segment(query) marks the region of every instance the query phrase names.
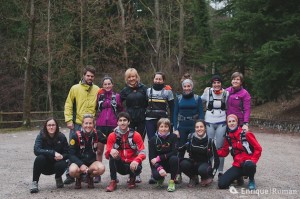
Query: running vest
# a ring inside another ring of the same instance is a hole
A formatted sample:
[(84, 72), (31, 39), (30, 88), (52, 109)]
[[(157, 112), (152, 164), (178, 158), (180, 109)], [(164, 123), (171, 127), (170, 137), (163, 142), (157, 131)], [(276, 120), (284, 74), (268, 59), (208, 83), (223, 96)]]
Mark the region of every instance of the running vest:
[[(78, 142), (80, 146), (80, 152), (81, 154), (84, 153), (86, 141), (84, 138), (84, 136), (82, 136), (81, 131), (76, 131), (77, 136), (78, 138)], [(98, 136), (96, 130), (93, 131), (92, 140), (92, 149), (95, 154), (97, 150)]]
[(166, 96), (164, 95), (165, 91), (164, 87), (161, 91), (160, 95), (153, 97), (153, 88), (150, 89), (150, 94), (148, 102), (148, 106), (146, 110), (146, 117), (155, 118), (160, 118), (164, 117), (164, 118), (168, 117), (167, 107), (168, 107)]
[(129, 132), (127, 139), (128, 140), (124, 143), (122, 142), (122, 138), (120, 134), (114, 132), (116, 135), (116, 141), (113, 146), (113, 148), (118, 150), (119, 149), (130, 149), (128, 148), (122, 148), (127, 145), (125, 144), (128, 143), (128, 145), (129, 145), (131, 149), (136, 150), (137, 148), (136, 142), (135, 144), (133, 140), (134, 130), (132, 129), (130, 129)]
[[(206, 146), (202, 145), (198, 146), (193, 144), (193, 138), (195, 137), (195, 133), (191, 133), (191, 135), (190, 133), (188, 137), (187, 141), (188, 139), (188, 143), (187, 152), (189, 153), (193, 151), (197, 151), (200, 154), (206, 155), (207, 153), (208, 157), (212, 157), (213, 155), (213, 149), (212, 144), (213, 140), (210, 138), (208, 138), (208, 142)], [(192, 150), (195, 149), (196, 149), (196, 150)]]
[[(116, 95), (113, 91), (112, 93), (112, 96), (110, 102), (112, 108), (116, 116), (117, 112), (117, 106)], [(105, 94), (100, 94), (98, 101), (98, 110), (100, 113), (103, 109), (102, 106), (105, 101), (106, 97), (105, 99)]]
[[(246, 132), (244, 131), (242, 131), (240, 135), (240, 140), (244, 149), (244, 150), (247, 154), (252, 154), (254, 150), (254, 147), (251, 145), (249, 143), (246, 138)], [(235, 155), (236, 150), (240, 152), (241, 153), (244, 151), (242, 150), (238, 149), (234, 149), (232, 146), (232, 144), (229, 134), (228, 136), (228, 132), (226, 132), (225, 135), (225, 137), (228, 142), (230, 147), (229, 147), (231, 155), (234, 157)]]
[[(222, 97), (221, 99), (214, 99), (212, 93), (212, 89), (209, 89), (209, 100), (207, 108), (207, 110), (212, 111), (210, 110), (217, 109), (226, 110), (226, 92), (227, 91), (223, 90)], [(218, 108), (213, 107), (214, 101), (221, 101), (221, 106), (222, 107)]]

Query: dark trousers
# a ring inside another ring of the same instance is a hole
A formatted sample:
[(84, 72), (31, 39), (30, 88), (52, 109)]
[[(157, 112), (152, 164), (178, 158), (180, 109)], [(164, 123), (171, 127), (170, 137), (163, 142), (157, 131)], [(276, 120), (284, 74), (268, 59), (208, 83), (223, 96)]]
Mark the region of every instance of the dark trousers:
[(33, 181), (39, 181), (40, 175), (42, 174), (46, 175), (50, 175), (55, 174), (55, 178), (58, 178), (62, 176), (65, 171), (67, 167), (67, 164), (65, 160), (55, 161), (54, 159), (50, 159), (43, 155), (38, 155), (40, 156), (37, 156), (34, 162), (33, 173)]
[(113, 158), (110, 156), (109, 160), (110, 174), (111, 180), (116, 180), (117, 178), (117, 173), (122, 174), (120, 175), (125, 175), (129, 174), (130, 178), (134, 178), (141, 173), (142, 169), (142, 165), (140, 163), (137, 168), (133, 173), (130, 169), (130, 163), (126, 163), (124, 162), (120, 159), (117, 160)]
[[(168, 160), (162, 161), (158, 163), (163, 167), (166, 172), (171, 174), (171, 179), (175, 179), (177, 174), (179, 173), (179, 158), (176, 156), (171, 156)], [(164, 177), (161, 176), (155, 167), (151, 166), (152, 174), (154, 179), (157, 180), (164, 178)]]
[(136, 122), (134, 121), (130, 122), (130, 123), (129, 127), (133, 129), (139, 133), (142, 137), (143, 141), (145, 138), (146, 133), (145, 130), (145, 122), (146, 124), (145, 120)]
[(243, 176), (248, 176), (250, 180), (253, 180), (256, 172), (256, 165), (251, 161), (247, 161), (241, 166), (243, 167), (237, 167), (233, 166), (229, 169), (219, 178), (218, 187), (221, 189), (228, 189), (231, 183), (235, 180)]
[[(184, 146), (182, 145), (186, 144), (188, 137), (189, 134), (193, 132), (194, 132), (194, 126), (190, 127), (178, 127), (178, 129), (180, 136), (179, 142), (179, 146)], [(184, 158), (185, 152), (179, 152), (179, 156), (180, 158)]]
[(196, 162), (191, 159), (187, 158), (184, 158), (180, 163), (180, 168), (182, 172), (186, 175), (191, 178), (194, 176), (199, 175), (201, 176), (201, 179), (206, 179), (210, 177), (212, 177), (212, 169), (211, 164), (210, 164), (206, 162)]
[(148, 138), (149, 141), (154, 135), (155, 137), (155, 134), (157, 130), (157, 125), (158, 119), (153, 119), (149, 120), (146, 120), (146, 130)]

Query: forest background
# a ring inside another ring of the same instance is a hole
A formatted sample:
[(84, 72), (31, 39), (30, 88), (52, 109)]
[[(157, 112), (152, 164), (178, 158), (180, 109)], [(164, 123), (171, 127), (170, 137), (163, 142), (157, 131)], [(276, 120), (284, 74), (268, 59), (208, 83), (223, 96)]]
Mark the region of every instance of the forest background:
[(30, 111), (62, 111), (70, 87), (81, 79), (82, 69), (85, 65), (94, 65), (97, 71), (95, 83), (99, 85), (101, 79), (106, 73), (115, 79), (115, 91), (119, 91), (124, 85), (124, 71), (131, 66), (137, 69), (144, 84), (151, 85), (152, 75), (155, 71), (164, 71), (167, 75), (167, 83), (173, 87), (174, 92), (180, 92), (179, 80), (185, 72), (189, 72), (196, 82), (195, 92), (202, 95), (203, 88), (210, 85), (211, 74), (218, 73), (224, 78), (224, 87), (229, 86), (231, 73), (238, 70), (246, 76), (244, 85), (251, 94), (254, 103), (263, 103), (283, 98), (290, 99), (300, 91), (300, 4), (298, 0), (282, 1), (278, 0), (93, 0), (0, 0), (0, 91), (1, 95), (0, 112), (24, 111), (21, 117), (24, 125), (30, 125)]

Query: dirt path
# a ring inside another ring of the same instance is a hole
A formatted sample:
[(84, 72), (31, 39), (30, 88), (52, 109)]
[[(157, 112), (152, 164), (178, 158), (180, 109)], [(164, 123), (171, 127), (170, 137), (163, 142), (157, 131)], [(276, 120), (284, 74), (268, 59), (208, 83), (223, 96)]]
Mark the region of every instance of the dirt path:
[[(244, 186), (235, 188), (238, 193), (234, 194), (227, 190), (221, 190), (217, 189), (217, 177), (211, 186), (206, 188), (199, 187), (191, 188), (187, 188), (188, 178), (184, 177), (182, 185), (179, 185), (174, 193), (168, 193), (166, 190), (166, 180), (164, 189), (158, 189), (147, 183), (150, 175), (150, 171), (147, 160), (143, 163), (144, 168), (141, 176), (143, 181), (135, 190), (128, 190), (126, 187), (126, 176), (119, 176), (120, 182), (116, 191), (111, 193), (104, 192), (109, 180), (109, 173), (108, 160), (103, 160), (106, 167), (106, 171), (102, 177), (102, 182), (96, 186), (93, 190), (87, 189), (84, 183), (82, 190), (74, 190), (74, 184), (61, 189), (56, 189), (55, 185), (54, 176), (41, 176), (39, 184), (40, 192), (36, 194), (30, 194), (29, 189), (32, 179), (32, 168), (34, 159), (33, 148), (34, 141), (39, 130), (14, 133), (10, 133), (0, 132), (0, 155), (1, 159), (0, 166), (0, 174), (1, 178), (0, 183), (0, 199), (25, 198), (104, 198), (122, 198), (126, 199), (145, 198), (165, 198), (180, 198), (184, 199), (201, 198), (257, 198), (258, 196), (262, 198), (299, 198), (300, 192), (300, 135), (263, 133), (261, 129), (253, 129), (256, 135), (263, 148), (263, 153), (258, 165), (256, 176), (257, 189), (255, 193), (246, 193), (247, 179)], [(232, 159), (229, 155), (225, 160), (225, 170), (229, 168)], [(68, 134), (65, 128), (61, 131)]]

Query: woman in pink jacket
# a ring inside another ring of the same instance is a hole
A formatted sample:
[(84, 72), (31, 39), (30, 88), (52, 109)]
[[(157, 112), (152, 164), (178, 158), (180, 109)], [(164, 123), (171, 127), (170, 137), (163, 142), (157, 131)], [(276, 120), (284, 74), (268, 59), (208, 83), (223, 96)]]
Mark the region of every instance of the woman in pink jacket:
[(251, 96), (250, 95), (247, 90), (246, 90), (242, 87), (243, 79), (244, 81), (243, 74), (239, 72), (234, 72), (231, 77), (231, 82), (232, 86), (226, 89), (229, 93), (229, 95), (227, 103), (227, 115), (234, 114), (238, 117), (239, 122), (238, 125), (242, 127), (245, 131), (249, 130), (248, 126), (250, 115)]

